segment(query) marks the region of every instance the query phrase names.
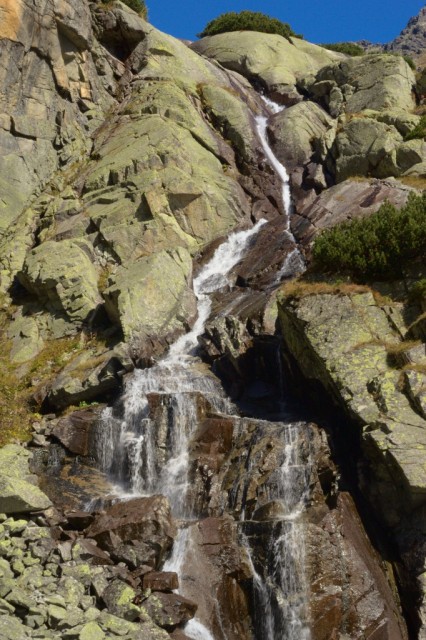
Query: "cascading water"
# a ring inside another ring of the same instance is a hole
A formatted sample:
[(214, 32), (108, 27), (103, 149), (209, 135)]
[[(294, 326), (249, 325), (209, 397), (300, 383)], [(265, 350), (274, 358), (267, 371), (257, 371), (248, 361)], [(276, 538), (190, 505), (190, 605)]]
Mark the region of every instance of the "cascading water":
[[(167, 355), (152, 368), (136, 371), (127, 384), (122, 402), (125, 416), (120, 420), (116, 420), (111, 409), (105, 411), (98, 446), (98, 455), (103, 468), (121, 483), (117, 488), (122, 497), (129, 495), (146, 495), (161, 493), (169, 498), (175, 516), (181, 517), (191, 515), (184, 510), (187, 485), (188, 440), (196, 425), (196, 392), (208, 397), (213, 408), (221, 413), (229, 410), (229, 404), (216, 379), (203, 369), (199, 360), (195, 358), (198, 342), (210, 313), (211, 303), (209, 295), (228, 284), (228, 273), (240, 260), (251, 240), (266, 221), (261, 220), (250, 230), (234, 233), (217, 249), (212, 258), (202, 269), (193, 284), (197, 300), (198, 316), (192, 330), (178, 339), (171, 347)], [(157, 454), (156, 430), (148, 418), (150, 393), (169, 398), (169, 425), (167, 437), (168, 450), (166, 460), (158, 461)]]
[[(201, 395), (216, 413), (230, 415), (234, 412), (218, 381), (196, 356), (200, 337), (211, 312), (211, 294), (229, 284), (228, 274), (246, 252), (251, 240), (265, 221), (260, 221), (250, 230), (232, 234), (216, 251), (194, 280), (193, 285), (197, 301), (198, 316), (192, 330), (174, 342), (166, 356), (149, 369), (135, 371), (127, 382), (121, 403), (122, 415), (119, 419), (112, 408), (105, 410), (98, 440), (98, 458), (103, 468), (115, 480), (117, 497), (123, 498), (160, 493), (169, 498), (174, 516), (189, 521), (195, 516), (188, 498), (189, 441), (198, 424), (198, 403)], [(259, 606), (262, 613), (261, 619), (255, 615), (254, 623), (257, 640), (308, 640), (306, 593), (303, 570), (304, 558), (303, 533), (300, 518), (306, 490), (306, 472), (297, 457), (297, 425), (283, 424), (285, 443), (284, 461), (267, 498), (282, 503), (283, 515), (274, 522), (273, 533), (267, 542), (267, 565), (262, 572), (256, 566), (256, 558), (250, 547), (248, 535), (243, 534), (242, 544), (252, 556), (255, 611)], [(267, 118), (258, 118), (258, 130), (266, 155), (283, 182), (283, 204), (287, 213), (291, 214), (291, 198), (288, 173), (273, 154), (266, 137)], [(183, 523), (171, 556), (163, 569), (180, 573), (191, 551), (190, 533)], [(194, 640), (214, 640), (209, 630), (196, 618), (185, 626), (185, 634)], [(302, 269), (300, 253), (295, 249), (287, 257), (279, 273), (279, 279)], [(161, 419), (152, 419), (159, 406)]]
[[(284, 459), (276, 478), (269, 488), (268, 497), (271, 502), (279, 502), (280, 508), (267, 539), (265, 552), (267, 566), (257, 570), (253, 561), (254, 577), (253, 585), (254, 597), (254, 612), (261, 611), (261, 616), (255, 616), (256, 637), (260, 640), (309, 640), (311, 635), (308, 623), (308, 591), (305, 578), (305, 555), (303, 513), (308, 496), (309, 484), (309, 461), (301, 458), (301, 439), (308, 440), (301, 423), (289, 423), (283, 428), (284, 452)], [(244, 536), (243, 541), (251, 556), (253, 555), (248, 538)], [(246, 526), (250, 530), (250, 522)]]
[[(267, 134), (268, 118), (264, 116), (258, 116), (256, 119), (258, 135), (266, 156), (282, 182), (282, 198), (284, 210), (288, 217), (287, 233), (290, 240), (295, 242), (295, 239), (290, 230), (290, 218), (293, 212), (293, 207), (290, 184), (290, 177), (284, 165), (278, 160), (270, 146)], [(302, 273), (305, 269), (305, 264), (302, 255), (296, 246), (286, 257), (281, 268), (277, 273), (275, 281), (278, 284), (282, 279)], [(279, 113), (285, 109), (285, 107), (276, 103), (264, 96), (261, 96), (264, 102), (273, 114)]]

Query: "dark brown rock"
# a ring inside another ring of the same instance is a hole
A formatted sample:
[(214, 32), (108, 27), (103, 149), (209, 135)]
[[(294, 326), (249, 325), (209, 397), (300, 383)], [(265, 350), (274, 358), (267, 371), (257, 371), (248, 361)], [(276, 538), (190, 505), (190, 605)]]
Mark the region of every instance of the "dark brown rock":
[(151, 589), (151, 591), (157, 591), (166, 592), (175, 590), (179, 588), (179, 582), (177, 573), (173, 572), (151, 572), (143, 575), (143, 589)]
[(78, 531), (82, 531), (90, 526), (95, 518), (94, 514), (89, 512), (83, 511), (73, 511), (65, 514), (67, 528), (74, 529)]
[(183, 572), (180, 577), (180, 588), (185, 595), (198, 603), (197, 619), (208, 628), (213, 637), (225, 637), (229, 640), (235, 640), (252, 637), (248, 598), (242, 585), (252, 574), (245, 549), (240, 546), (238, 540), (239, 536), (237, 523), (229, 516), (219, 518), (207, 518), (189, 527), (188, 534), (190, 552), (186, 555)]
[(78, 455), (87, 456), (91, 453), (91, 443), (92, 431), (103, 407), (97, 405), (96, 407), (75, 411), (66, 416), (58, 421), (52, 432), (52, 434), (70, 451)]
[[(311, 505), (307, 513), (308, 521), (305, 535), (307, 575), (310, 593), (311, 632), (313, 640), (328, 640), (345, 634), (353, 640), (372, 638), (382, 640), (404, 640), (408, 638), (406, 626), (402, 618), (391, 570), (387, 569), (368, 537), (350, 494), (341, 491), (336, 500), (331, 500), (333, 483), (332, 478), (336, 471), (330, 460), (326, 439), (314, 431), (313, 449), (314, 461), (311, 483), (313, 488)], [(326, 503), (326, 498), (332, 505), (331, 509)]]
[(144, 607), (154, 622), (162, 628), (171, 629), (179, 625), (184, 624), (194, 617), (197, 607), (196, 603), (178, 594), (165, 593), (159, 592), (153, 592), (144, 603)]
[(147, 498), (137, 498), (116, 504), (107, 509), (105, 513), (98, 515), (93, 523), (86, 532), (88, 537), (95, 539), (100, 547), (116, 555), (124, 552), (127, 546), (129, 554), (133, 548), (142, 552), (137, 559), (138, 563), (157, 567), (171, 546), (176, 533), (175, 526), (172, 519), (168, 500), (162, 496), (154, 496)]

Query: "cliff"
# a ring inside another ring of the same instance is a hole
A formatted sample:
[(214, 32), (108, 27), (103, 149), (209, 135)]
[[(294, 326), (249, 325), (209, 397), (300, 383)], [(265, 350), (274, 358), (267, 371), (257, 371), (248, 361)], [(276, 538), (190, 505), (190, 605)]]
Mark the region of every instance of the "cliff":
[(425, 187), (426, 145), (423, 137), (408, 138), (422, 120), (415, 74), (402, 57), (374, 54), (352, 59), (295, 38), (244, 31), (207, 37), (189, 46), (157, 30), (119, 0), (107, 4), (85, 0), (0, 0), (0, 44), (4, 65), (0, 77), (0, 273), (1, 308), (0, 459), (0, 556), (0, 636), (7, 638), (212, 638), (353, 638), (426, 638), (424, 601), (425, 497), (424, 302), (407, 294), (424, 275), (424, 265), (416, 260), (397, 281), (371, 282), (362, 290), (320, 277), (291, 282), (310, 265), (312, 243), (319, 232), (346, 220), (372, 215), (387, 200), (399, 208)]

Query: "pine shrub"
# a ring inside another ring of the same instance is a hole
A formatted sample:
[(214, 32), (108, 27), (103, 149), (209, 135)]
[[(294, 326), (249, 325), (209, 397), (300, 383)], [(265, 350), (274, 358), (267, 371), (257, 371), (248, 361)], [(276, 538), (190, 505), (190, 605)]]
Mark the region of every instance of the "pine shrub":
[[(135, 11), (137, 14), (146, 19), (147, 17), (147, 8), (144, 0), (120, 0), (131, 9)], [(109, 4), (111, 0), (102, 0), (103, 4)]]
[(202, 32), (197, 37), (204, 37), (226, 32), (239, 31), (255, 31), (280, 35), (287, 39), (294, 37), (302, 38), (303, 36), (295, 34), (288, 23), (284, 23), (277, 19), (259, 12), (245, 11), (238, 13), (234, 12), (230, 12), (222, 14), (208, 23)]
[(362, 280), (377, 277), (399, 275), (405, 261), (425, 255), (426, 250), (426, 191), (421, 195), (411, 194), (407, 203), (400, 211), (389, 203), (384, 203), (377, 212), (369, 217), (341, 224), (325, 231), (316, 238), (313, 249), (314, 265), (318, 268), (333, 272), (348, 272)]
[(405, 141), (421, 138), (426, 138), (426, 115), (422, 115), (419, 122), (405, 137)]
[(364, 49), (360, 46), (354, 43), (350, 42), (338, 42), (340, 43), (321, 44), (320, 46), (331, 51), (333, 51), (355, 57), (356, 56), (361, 56), (365, 53)]

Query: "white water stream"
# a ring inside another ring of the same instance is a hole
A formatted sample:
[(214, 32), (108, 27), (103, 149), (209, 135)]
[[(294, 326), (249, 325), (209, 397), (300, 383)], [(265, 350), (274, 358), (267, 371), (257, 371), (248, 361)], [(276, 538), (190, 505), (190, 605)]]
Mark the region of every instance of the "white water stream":
[[(291, 194), (290, 177), (285, 167), (276, 157), (269, 143), (267, 132), (268, 122), (268, 118), (264, 116), (257, 116), (256, 121), (258, 134), (266, 156), (282, 182), (282, 198), (284, 210), (288, 217), (287, 230), (288, 236), (290, 240), (296, 243), (295, 239), (290, 230), (290, 219), (294, 209)], [(277, 273), (275, 281), (277, 284), (284, 278), (297, 275), (301, 273), (305, 270), (305, 263), (299, 250), (295, 247), (286, 257), (281, 268)], [(274, 102), (265, 96), (261, 96), (264, 102), (273, 114), (279, 113), (285, 109), (285, 107)]]
[(259, 602), (263, 611), (261, 619), (257, 621), (257, 627), (261, 640), (310, 640), (311, 635), (308, 623), (308, 608), (307, 595), (308, 591), (305, 576), (305, 554), (303, 514), (309, 491), (309, 461), (301, 460), (301, 424), (291, 423), (284, 428), (284, 459), (279, 471), (279, 478), (270, 490), (269, 499), (281, 503), (282, 513), (277, 519), (274, 531), (268, 546), (267, 555), (270, 566), (266, 580), (262, 580), (257, 572), (254, 580), (255, 597)]

